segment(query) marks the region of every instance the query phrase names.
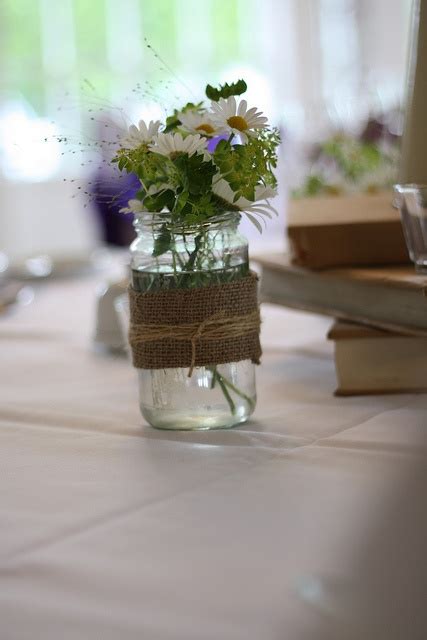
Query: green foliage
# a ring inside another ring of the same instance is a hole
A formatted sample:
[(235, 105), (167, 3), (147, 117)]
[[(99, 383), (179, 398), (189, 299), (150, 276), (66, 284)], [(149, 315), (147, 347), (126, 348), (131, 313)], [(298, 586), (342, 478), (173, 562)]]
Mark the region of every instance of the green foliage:
[(118, 170), (124, 170), (128, 173), (133, 173), (137, 175), (147, 193), (151, 186), (154, 189), (162, 189), (165, 184), (174, 186), (176, 179), (176, 172), (173, 164), (169, 159), (164, 156), (150, 152), (145, 144), (136, 149), (119, 149), (117, 156), (111, 161), (117, 163)]
[(139, 193), (139, 197), (143, 203), (145, 208), (149, 211), (154, 212), (159, 212), (166, 208), (166, 209), (171, 210), (173, 209), (175, 202), (176, 195), (174, 190), (169, 189), (164, 189), (152, 194), (147, 194), (143, 189)]
[[(242, 196), (254, 202), (256, 187), (260, 185), (276, 187), (276, 179), (273, 172), (277, 161), (277, 147), (280, 141), (278, 130), (268, 128), (253, 131), (246, 144), (233, 144), (231, 140), (221, 140), (213, 153), (205, 151), (190, 154), (182, 151), (172, 151), (166, 155), (160, 154), (148, 143), (141, 143), (136, 149), (120, 148), (113, 160), (119, 170), (134, 174), (139, 178), (141, 185), (136, 197), (141, 200), (144, 210), (158, 214), (168, 212), (169, 224), (185, 227), (205, 223), (222, 211), (233, 210), (240, 211), (239, 207), (218, 197), (213, 190), (214, 179), (226, 179), (235, 195), (234, 203)], [(203, 115), (208, 113), (202, 102), (196, 103), (189, 102), (181, 109), (176, 109), (166, 120), (166, 126), (161, 133), (169, 135), (169, 148), (174, 149), (174, 139), (170, 132), (176, 131), (185, 138), (189, 133), (181, 128), (179, 113), (191, 110)], [(172, 248), (173, 238), (165, 224), (158, 234), (153, 255), (158, 256)], [(222, 96), (237, 95), (246, 90), (246, 84), (242, 79), (232, 85), (226, 84), (218, 89), (208, 88), (208, 95)]]
[(218, 169), (212, 160), (205, 161), (202, 155), (195, 154), (190, 157), (184, 153), (178, 153), (173, 159), (151, 152), (141, 147), (133, 150), (121, 149), (114, 160), (119, 169), (138, 175), (143, 186), (138, 192), (137, 196), (143, 203), (147, 211), (158, 212), (167, 209), (177, 221), (193, 224), (218, 213), (212, 195), (212, 180)]
[(186, 154), (179, 154), (173, 161), (177, 171), (177, 177), (179, 184), (183, 190), (193, 195), (198, 195), (210, 190), (212, 185), (212, 180), (217, 170), (212, 161), (204, 161), (203, 156), (195, 154), (190, 157)]
[(212, 161), (204, 161), (203, 156), (196, 154), (190, 157), (186, 154), (179, 154), (173, 161), (176, 171), (176, 197), (173, 206), (170, 210), (172, 214), (172, 218), (189, 225), (198, 223), (203, 221), (217, 213), (212, 198), (212, 180), (217, 171), (216, 167)]
[(316, 174), (314, 175), (310, 175), (307, 179), (305, 185), (304, 191), (306, 192), (306, 195), (311, 197), (314, 196), (319, 195), (324, 191), (326, 186), (324, 181), (321, 176)]
[(338, 135), (327, 141), (321, 145), (321, 150), (325, 156), (334, 160), (346, 179), (355, 180), (364, 174), (378, 168), (381, 162), (381, 154), (377, 146), (358, 140)]
[(271, 131), (263, 131), (258, 138), (250, 137), (246, 145), (233, 145), (228, 141), (223, 140), (217, 145), (213, 158), (222, 175), (238, 197), (242, 196), (250, 200), (254, 199), (255, 187), (260, 184), (260, 177), (263, 184), (273, 187), (278, 186), (273, 171), (277, 163), (276, 149), (281, 139), (276, 129)]
[(231, 96), (235, 96), (243, 94), (247, 89), (247, 83), (242, 79), (234, 83), (230, 84), (226, 83), (216, 88), (209, 84), (206, 87), (205, 92), (208, 99), (215, 101), (219, 101), (220, 98), (227, 98)]
[[(339, 195), (345, 193), (347, 189), (369, 191), (388, 186), (388, 182), (393, 174), (393, 167), (394, 159), (382, 151), (378, 145), (346, 135), (338, 134), (320, 144), (317, 150), (316, 159), (310, 174), (306, 178), (301, 188), (293, 192), (293, 197), (312, 197), (320, 195)], [(372, 175), (372, 184), (369, 184), (369, 179)]]

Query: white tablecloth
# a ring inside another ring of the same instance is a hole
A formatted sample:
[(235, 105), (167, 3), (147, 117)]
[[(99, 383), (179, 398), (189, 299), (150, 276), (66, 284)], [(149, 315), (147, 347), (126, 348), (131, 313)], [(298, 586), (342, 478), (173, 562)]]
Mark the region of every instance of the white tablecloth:
[(263, 308), (264, 359), (258, 371), (259, 404), (253, 421), (235, 430), (194, 433), (159, 432), (145, 426), (139, 414), (135, 373), (126, 360), (99, 355), (91, 351), (95, 282), (91, 280), (55, 281), (38, 287), (33, 304), (0, 317), (1, 381), (0, 396), (0, 640), (191, 640), (398, 639), (413, 640), (426, 637), (425, 610), (426, 468), (427, 395), (336, 399), (332, 394), (335, 385), (332, 346), (325, 341), (328, 320), (271, 307)]

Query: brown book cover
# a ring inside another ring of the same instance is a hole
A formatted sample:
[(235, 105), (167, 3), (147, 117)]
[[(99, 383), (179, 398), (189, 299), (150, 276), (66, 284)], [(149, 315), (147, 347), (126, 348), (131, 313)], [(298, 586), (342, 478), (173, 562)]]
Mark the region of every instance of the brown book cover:
[(342, 396), (401, 393), (425, 393), (427, 389), (427, 337), (410, 336), (347, 322), (336, 321), (328, 333), (328, 339), (333, 340), (337, 386), (335, 395)]
[(412, 266), (368, 267), (344, 267), (319, 271), (315, 271), (292, 265), (288, 256), (281, 254), (272, 254), (264, 256), (258, 255), (253, 259), (262, 267), (261, 282), (261, 299), (264, 301), (382, 328), (407, 334), (427, 335), (427, 276), (417, 274)]
[(291, 200), (289, 207), (287, 231), (290, 245), (292, 263), (314, 269), (320, 269), (338, 266), (358, 265), (393, 264), (409, 263), (409, 259), (398, 210), (392, 206), (393, 194), (388, 191), (375, 194), (365, 194), (345, 196), (316, 197)]

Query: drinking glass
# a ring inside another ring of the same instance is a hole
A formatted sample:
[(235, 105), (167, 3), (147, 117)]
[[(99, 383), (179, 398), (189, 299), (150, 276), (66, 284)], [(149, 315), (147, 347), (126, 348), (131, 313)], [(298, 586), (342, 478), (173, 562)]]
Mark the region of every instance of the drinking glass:
[(427, 273), (427, 186), (414, 184), (397, 184), (395, 189), (397, 204), (399, 208), (406, 242), (410, 258), (414, 262), (416, 271), (425, 274)]

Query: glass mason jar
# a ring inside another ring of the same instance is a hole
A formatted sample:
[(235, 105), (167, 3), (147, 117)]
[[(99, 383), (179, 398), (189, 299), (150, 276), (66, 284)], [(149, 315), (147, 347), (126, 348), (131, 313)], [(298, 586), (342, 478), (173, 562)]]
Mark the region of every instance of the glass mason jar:
[[(181, 288), (192, 288), (228, 282), (247, 276), (249, 272), (247, 240), (237, 231), (241, 215), (235, 212), (222, 214), (206, 223), (185, 229), (172, 225), (170, 215), (166, 213), (157, 214), (145, 213), (135, 216), (134, 224), (137, 236), (131, 247), (131, 285), (138, 292), (150, 292)], [(255, 366), (249, 359), (237, 362), (194, 367), (189, 378), (189, 368), (138, 369), (140, 405), (142, 415), (152, 426), (163, 429), (198, 430), (228, 428), (246, 421), (254, 410), (256, 401), (255, 380)]]

